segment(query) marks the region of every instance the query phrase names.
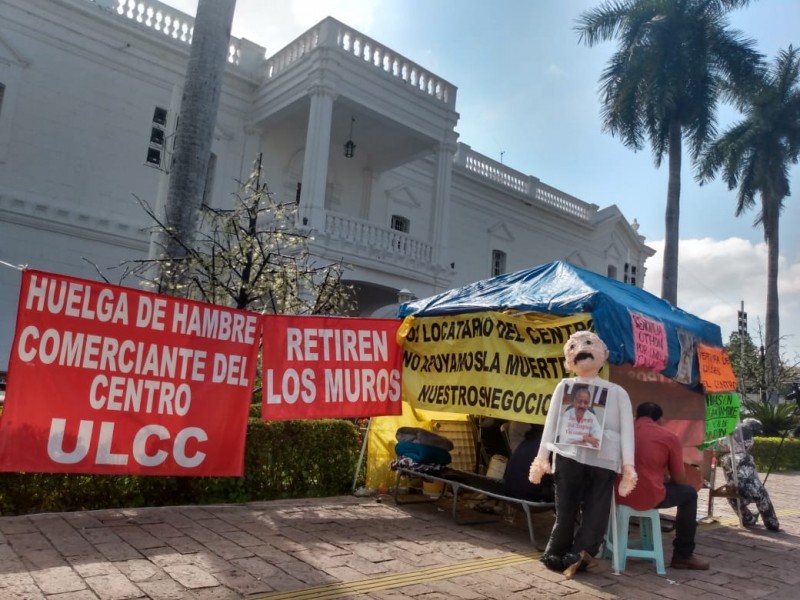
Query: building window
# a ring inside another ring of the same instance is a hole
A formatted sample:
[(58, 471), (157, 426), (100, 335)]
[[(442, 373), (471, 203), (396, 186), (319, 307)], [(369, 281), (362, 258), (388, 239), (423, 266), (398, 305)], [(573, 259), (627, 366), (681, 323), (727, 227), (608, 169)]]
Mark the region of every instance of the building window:
[(0, 83), (0, 116), (2, 116), (3, 99), (5, 92), (5, 85), (2, 83)]
[(506, 272), (506, 260), (507, 256), (505, 252), (498, 250), (492, 250), (492, 276), (497, 276), (502, 274)]
[(410, 233), (410, 220), (406, 218), (399, 215), (392, 215), (391, 220), (391, 229), (405, 233)]
[(163, 165), (163, 160), (165, 148), (167, 116), (168, 113), (166, 109), (159, 107), (155, 107), (152, 119), (150, 135), (146, 157), (146, 163), (161, 168)]
[(636, 286), (636, 266), (625, 262), (624, 269), (624, 283), (627, 283), (631, 285)]
[(608, 265), (607, 270), (607, 276), (608, 278), (616, 280), (617, 278), (617, 270), (616, 266), (612, 265)]

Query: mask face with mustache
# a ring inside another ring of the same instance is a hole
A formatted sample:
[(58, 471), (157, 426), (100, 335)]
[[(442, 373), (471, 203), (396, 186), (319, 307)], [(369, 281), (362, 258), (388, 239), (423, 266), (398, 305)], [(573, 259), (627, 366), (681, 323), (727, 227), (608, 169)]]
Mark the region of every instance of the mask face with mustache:
[(586, 331), (581, 331), (572, 334), (564, 347), (565, 367), (580, 376), (590, 378), (596, 376), (607, 360), (608, 352), (606, 345), (596, 334)]

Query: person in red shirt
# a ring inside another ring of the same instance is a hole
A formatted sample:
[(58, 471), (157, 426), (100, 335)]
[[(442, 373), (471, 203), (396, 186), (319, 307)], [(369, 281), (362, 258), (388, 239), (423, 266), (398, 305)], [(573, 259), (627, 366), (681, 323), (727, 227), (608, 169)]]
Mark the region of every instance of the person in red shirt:
[[(623, 498), (616, 494), (616, 503), (625, 504), (637, 510), (677, 507), (671, 567), (678, 569), (707, 570), (710, 564), (694, 555), (696, 530), (697, 490), (686, 482), (686, 476), (681, 445), (676, 435), (659, 424), (664, 412), (657, 403), (647, 402), (637, 406), (634, 428), (635, 450), (635, 468), (638, 475), (638, 483), (631, 493)], [(665, 475), (669, 475), (669, 479), (665, 482)]]

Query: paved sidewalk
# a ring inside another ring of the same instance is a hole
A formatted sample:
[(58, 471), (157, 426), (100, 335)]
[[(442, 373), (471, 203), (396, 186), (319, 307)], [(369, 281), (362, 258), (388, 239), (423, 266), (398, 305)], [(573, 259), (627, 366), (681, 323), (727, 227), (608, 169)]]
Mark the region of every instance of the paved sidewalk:
[[(703, 572), (667, 570), (667, 577), (657, 576), (652, 562), (630, 559), (626, 573), (615, 575), (606, 560), (571, 581), (544, 568), (537, 560), (522, 519), (479, 525), (455, 525), (446, 505), (397, 505), (390, 499), (343, 497), (218, 506), (152, 508), (49, 514), (0, 518), (0, 599), (115, 600), (131, 599), (180, 600), (371, 598), (399, 600), (597, 598), (680, 599), (765, 598), (780, 600), (800, 597), (800, 473), (771, 474), (767, 483), (784, 530), (774, 534), (759, 527), (742, 530), (725, 502), (717, 500), (714, 511), (720, 522), (700, 524), (697, 554), (713, 561), (711, 570)], [(546, 540), (553, 517), (545, 513), (536, 517), (538, 539)], [(665, 559), (670, 561), (672, 533), (665, 534)]]

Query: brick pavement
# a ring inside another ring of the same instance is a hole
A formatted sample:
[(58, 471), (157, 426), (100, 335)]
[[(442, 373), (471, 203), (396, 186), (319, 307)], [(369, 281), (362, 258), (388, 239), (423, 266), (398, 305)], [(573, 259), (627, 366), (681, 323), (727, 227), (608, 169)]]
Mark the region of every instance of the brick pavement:
[[(543, 568), (529, 542), (523, 519), (468, 526), (455, 525), (446, 505), (397, 505), (390, 499), (344, 497), (268, 502), (239, 505), (150, 508), (0, 517), (0, 599), (97, 600), (186, 600), (368, 598), (393, 600), (598, 598), (675, 599), (767, 598), (779, 600), (799, 597), (800, 573), (800, 472), (770, 475), (768, 485), (784, 529), (776, 535), (761, 528), (741, 530), (726, 503), (717, 499), (714, 512), (720, 521), (700, 525), (697, 554), (712, 560), (712, 569), (703, 573), (668, 569), (666, 578), (657, 576), (652, 562), (630, 559), (626, 572), (616, 576), (606, 561), (571, 580)], [(537, 538), (546, 539), (553, 516), (537, 515)], [(665, 534), (665, 558), (670, 560), (672, 533)]]

